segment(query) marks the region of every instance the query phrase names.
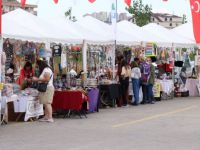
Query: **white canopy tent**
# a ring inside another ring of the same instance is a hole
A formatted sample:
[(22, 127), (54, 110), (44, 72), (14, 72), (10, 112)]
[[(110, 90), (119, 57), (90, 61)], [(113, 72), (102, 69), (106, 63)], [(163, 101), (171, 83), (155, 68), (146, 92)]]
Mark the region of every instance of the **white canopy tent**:
[(179, 36), (181, 36), (194, 42), (195, 43), (196, 43), (193, 31), (193, 26), (191, 22), (187, 22), (189, 23), (186, 23), (175, 28), (170, 30), (172, 32), (176, 35)]
[[(167, 29), (161, 26), (154, 23), (150, 23), (150, 24), (143, 26), (142, 29), (146, 31), (148, 34), (148, 32), (152, 35), (154, 35), (158, 37), (160, 37), (160, 41), (154, 41), (159, 43), (160, 43), (161, 46), (172, 46), (172, 45), (176, 47), (180, 46), (184, 47), (186, 46), (190, 46), (196, 43), (194, 43), (194, 42), (181, 36), (178, 36), (174, 34), (174, 33)], [(152, 38), (153, 40), (153, 37)]]
[[(63, 30), (59, 28), (56, 27), (56, 26), (49, 23), (21, 9), (18, 9), (3, 15), (3, 23), (5, 19), (5, 25), (6, 24), (10, 23), (14, 23), (11, 25), (9, 25), (10, 27), (15, 26), (15, 23), (19, 25), (19, 27), (28, 29), (31, 32), (27, 32), (26, 35), (22, 35), (24, 38), (29, 37), (31, 37), (31, 35), (35, 35), (33, 36), (37, 37), (39, 33), (39, 35), (42, 35), (40, 39), (40, 41), (56, 42), (61, 43), (73, 43), (77, 44), (82, 43), (83, 40), (81, 36), (70, 30)], [(3, 32), (5, 35), (9, 35), (5, 32), (9, 30), (9, 28)], [(9, 22), (7, 23), (6, 22), (7, 20)], [(23, 30), (21, 29), (17, 28), (20, 30)], [(21, 36), (19, 35), (18, 35), (19, 37)], [(14, 31), (13, 34), (15, 33)]]
[(88, 16), (82, 18), (81, 19), (74, 23), (77, 27), (82, 27), (82, 28), (87, 30), (93, 33), (90, 34), (95, 34), (100, 35), (106, 40), (110, 41), (114, 41), (115, 40), (114, 35), (114, 31), (111, 26), (107, 24), (92, 17)]
[(130, 35), (129, 36), (129, 37), (132, 41), (133, 43), (133, 41), (142, 42), (152, 42), (153, 40), (152, 41), (152, 36), (143, 31), (142, 28), (128, 21), (122, 21), (118, 23), (117, 26), (117, 32), (124, 32)]
[(38, 42), (46, 42), (46, 40), (44, 36), (39, 32), (33, 32), (32, 30), (22, 26), (18, 24), (18, 23), (11, 20), (9, 20), (5, 18), (3, 18), (2, 24), (3, 38), (12, 38), (16, 39), (23, 40)]
[(129, 23), (128, 21), (122, 21), (118, 23), (117, 24), (117, 29), (116, 33), (117, 32), (116, 36), (117, 44), (122, 44), (133, 45), (138, 44), (136, 45), (142, 44), (140, 43), (144, 40), (143, 39), (140, 34), (137, 34), (141, 31), (139, 31), (140, 27), (137, 26), (131, 23), (130, 24), (131, 24), (133, 25), (129, 25)]
[(86, 43), (93, 44), (110, 44), (114, 42), (112, 41), (106, 37), (102, 34), (95, 32), (94, 32), (90, 29), (86, 28), (83, 26), (77, 23), (71, 21), (63, 17), (59, 17), (61, 18), (54, 18), (54, 19), (52, 18), (47, 20), (48, 23), (49, 21), (49, 23), (54, 25), (63, 30), (68, 30), (66, 31), (70, 30), (76, 33), (77, 34), (79, 34)]

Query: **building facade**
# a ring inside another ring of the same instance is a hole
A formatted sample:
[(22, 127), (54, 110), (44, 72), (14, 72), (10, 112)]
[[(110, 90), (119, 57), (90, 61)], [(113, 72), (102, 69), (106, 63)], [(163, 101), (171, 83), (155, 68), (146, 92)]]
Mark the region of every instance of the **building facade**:
[[(176, 27), (182, 24), (183, 24), (183, 17), (178, 16), (170, 14), (164, 13), (153, 13), (151, 17), (150, 23), (156, 23), (166, 28), (171, 29)], [(96, 12), (91, 14), (87, 14), (84, 16), (91, 16), (99, 20), (110, 24), (111, 22), (111, 13), (104, 12), (100, 12), (98, 13)], [(126, 13), (119, 13), (117, 16), (117, 21), (119, 22), (125, 20), (131, 21), (131, 22), (135, 23), (135, 19), (130, 15), (129, 15)]]
[[(5, 13), (12, 11), (16, 9), (21, 8), (21, 4), (16, 0), (3, 0), (2, 3), (2, 12)], [(32, 5), (26, 4), (24, 10), (25, 10), (35, 15), (37, 15), (37, 11), (34, 10), (37, 8), (37, 5)]]
[(151, 21), (152, 23), (156, 23), (166, 28), (171, 29), (172, 29), (182, 24), (183, 24), (183, 17), (180, 17), (175, 15), (164, 13), (153, 13), (151, 17)]

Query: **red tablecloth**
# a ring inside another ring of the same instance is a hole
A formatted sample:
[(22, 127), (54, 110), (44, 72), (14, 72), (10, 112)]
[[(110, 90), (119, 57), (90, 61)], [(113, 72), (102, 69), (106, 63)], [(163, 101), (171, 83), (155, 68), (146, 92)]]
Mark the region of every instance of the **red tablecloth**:
[(82, 109), (82, 105), (83, 103), (88, 101), (88, 100), (87, 96), (80, 91), (55, 91), (53, 102), (52, 106), (54, 110), (62, 109), (65, 110), (80, 110)]

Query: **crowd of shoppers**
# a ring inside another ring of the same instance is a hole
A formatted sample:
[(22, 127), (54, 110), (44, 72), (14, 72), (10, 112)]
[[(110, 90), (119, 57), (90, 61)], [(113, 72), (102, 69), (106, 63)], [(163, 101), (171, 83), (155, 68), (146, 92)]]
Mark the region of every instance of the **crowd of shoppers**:
[(154, 104), (155, 102), (154, 100), (153, 87), (155, 80), (155, 68), (153, 64), (152, 63), (152, 59), (149, 57), (144, 60), (140, 60), (139, 58), (135, 58), (131, 63), (129, 63), (122, 58), (124, 57), (118, 57), (118, 73), (120, 85), (120, 90), (121, 96), (119, 102), (120, 104), (121, 102), (123, 106), (127, 106), (128, 105), (129, 93), (129, 80), (131, 79), (132, 82), (133, 96), (134, 101), (131, 102), (131, 104), (136, 106), (139, 105), (140, 93), (140, 87), (142, 90), (142, 96), (143, 98), (141, 104)]

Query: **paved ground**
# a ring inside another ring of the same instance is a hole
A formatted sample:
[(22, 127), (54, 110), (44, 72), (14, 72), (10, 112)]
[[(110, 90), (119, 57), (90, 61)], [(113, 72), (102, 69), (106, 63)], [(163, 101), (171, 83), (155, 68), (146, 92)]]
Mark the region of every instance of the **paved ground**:
[(154, 105), (144, 105), (137, 107), (120, 108), (99, 110), (101, 112), (88, 115), (88, 119), (71, 118), (73, 119), (56, 119), (54, 124), (37, 122), (31, 123), (12, 123), (6, 126), (0, 127), (0, 150), (130, 150), (200, 150), (200, 98), (183, 98), (179, 99), (171, 100), (159, 102)]

